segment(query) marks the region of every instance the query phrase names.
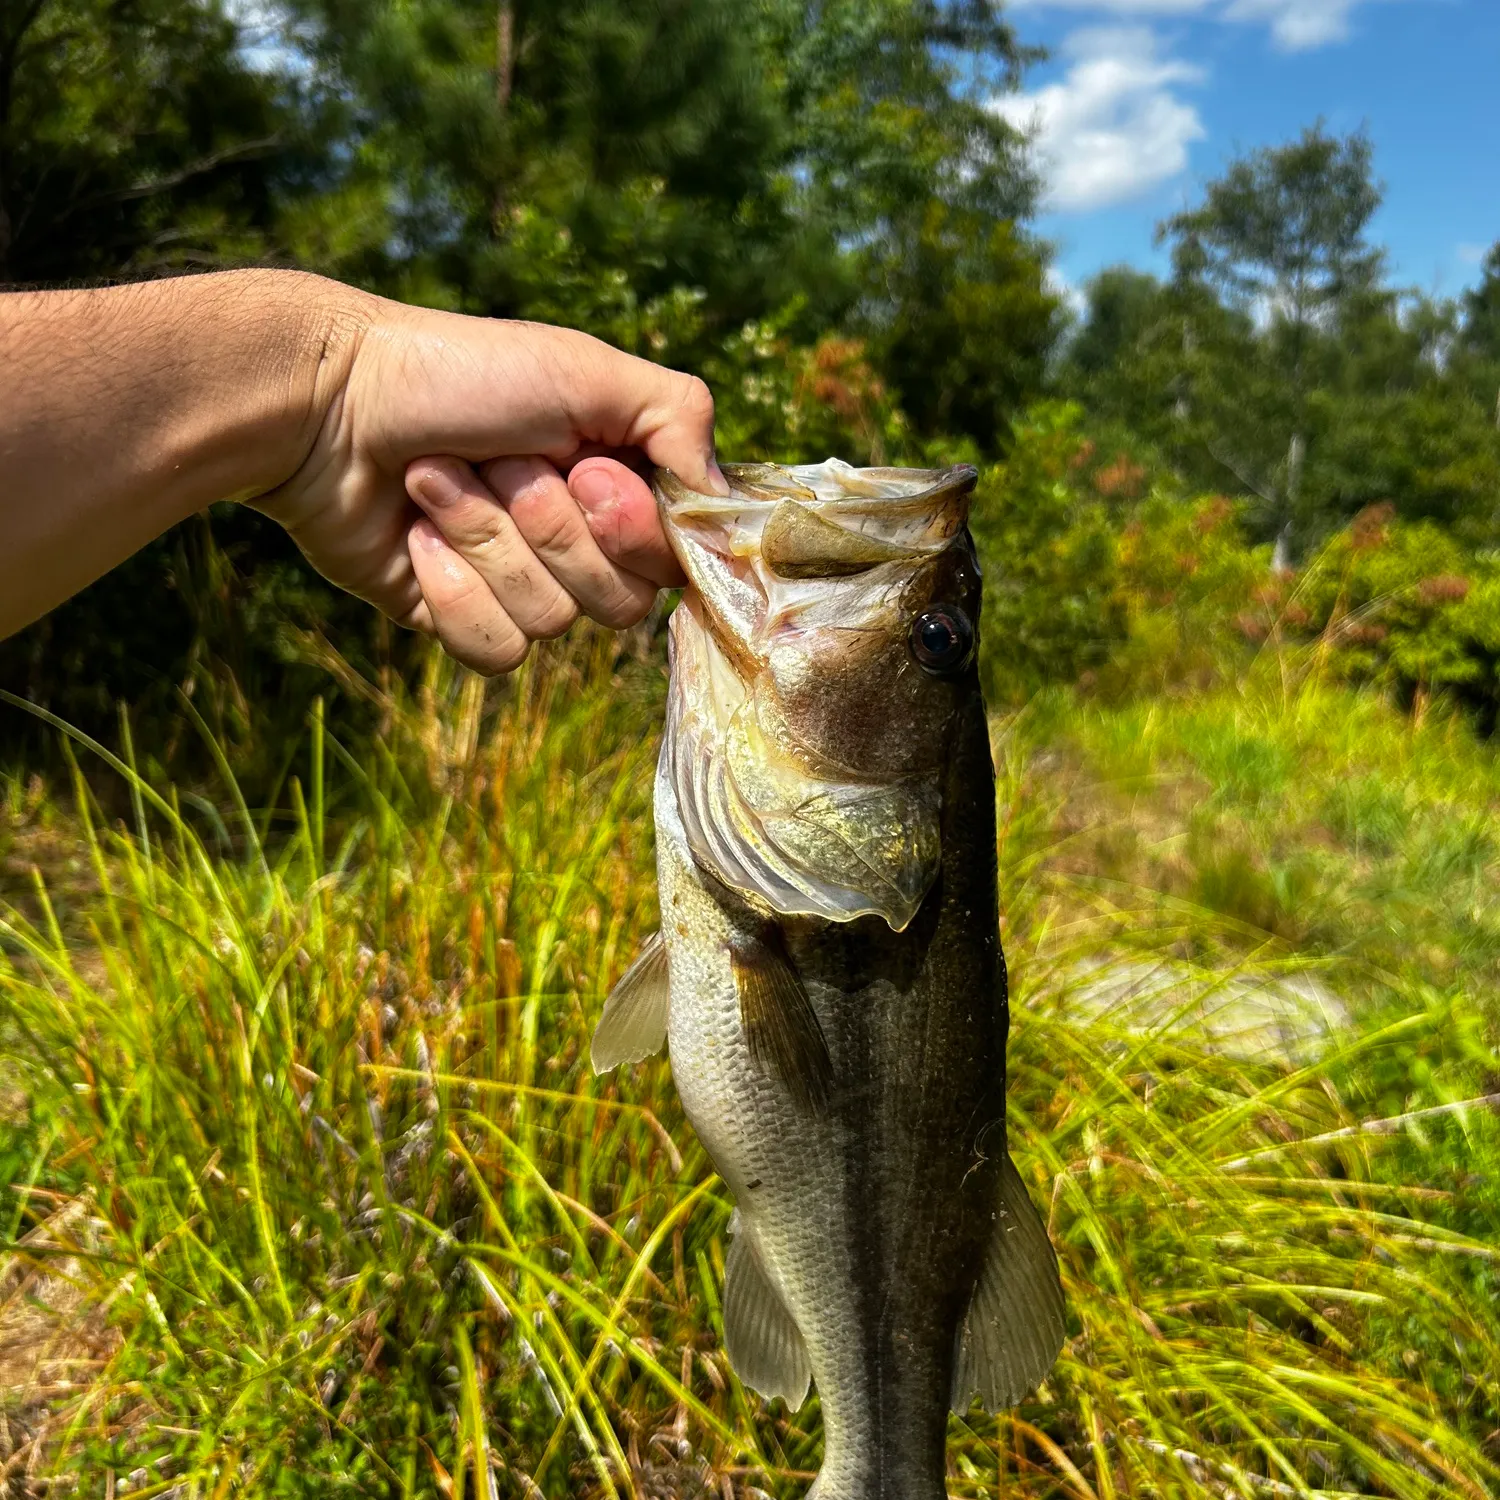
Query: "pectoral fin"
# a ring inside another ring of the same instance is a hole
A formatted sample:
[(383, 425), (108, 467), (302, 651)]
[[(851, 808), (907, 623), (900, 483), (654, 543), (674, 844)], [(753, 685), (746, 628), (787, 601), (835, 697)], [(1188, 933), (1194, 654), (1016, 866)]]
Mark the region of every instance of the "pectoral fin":
[(725, 1344), (730, 1359), (741, 1381), (768, 1398), (783, 1397), (794, 1412), (805, 1400), (811, 1377), (811, 1367), (800, 1331), (763, 1266), (751, 1237), (742, 1229), (734, 1234), (727, 1257), (723, 1315)]
[(652, 935), (608, 996), (591, 1043), (591, 1062), (595, 1074), (606, 1072), (620, 1064), (637, 1062), (658, 1052), (666, 1039), (669, 1011), (669, 982), (666, 949), (659, 932)]
[(751, 1058), (761, 1070), (778, 1077), (796, 1102), (817, 1114), (826, 1107), (833, 1069), (826, 1041), (804, 985), (776, 929), (769, 928), (763, 940), (732, 952), (731, 963), (739, 1001), (741, 1020)]
[(1000, 1207), (994, 1231), (962, 1330), (952, 1395), (952, 1409), (962, 1414), (977, 1391), (986, 1409), (994, 1412), (1014, 1405), (1046, 1376), (1060, 1351), (1065, 1335), (1065, 1312), (1056, 1256), (1042, 1221), (1013, 1163), (1007, 1154), (1002, 1171)]

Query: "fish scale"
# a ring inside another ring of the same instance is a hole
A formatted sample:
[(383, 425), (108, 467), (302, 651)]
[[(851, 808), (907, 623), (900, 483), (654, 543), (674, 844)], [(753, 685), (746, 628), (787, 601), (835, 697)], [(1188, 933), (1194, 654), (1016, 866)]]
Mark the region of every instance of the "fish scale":
[[(639, 1059), (667, 1041), (682, 1107), (738, 1204), (723, 1304), (727, 1351), (747, 1384), (797, 1406), (813, 1380), (819, 1393), (825, 1447), (816, 1500), (942, 1500), (947, 1416), (979, 1392), (991, 1410), (1013, 1402), (1047, 1372), (1064, 1334), (1055, 1256), (1004, 1146), (1006, 977), (998, 937), (993, 765), (972, 654), (917, 676), (905, 640), (941, 641), (978, 614), (977, 570), (960, 516), (972, 478), (961, 472), (798, 470), (781, 491), (773, 466), (757, 465), (740, 506), (773, 509), (787, 492), (825, 514), (767, 527), (765, 514), (661, 484), (664, 520), (699, 596), (672, 618), (673, 690), (654, 796), (662, 931), (612, 993), (593, 1043), (596, 1068)], [(749, 706), (779, 731), (757, 746), (776, 765), (728, 817), (726, 726)], [(810, 822), (777, 854), (755, 821), (812, 818), (797, 788), (840, 786), (848, 821)], [(888, 837), (891, 807), (916, 820), (937, 813), (938, 839)], [(890, 709), (867, 702), (870, 662), (889, 665)], [(853, 667), (829, 633), (854, 624), (866, 657)], [(730, 590), (716, 569), (728, 558), (754, 586)], [(777, 574), (751, 545), (762, 533), (775, 537)], [(848, 725), (869, 725), (869, 764), (861, 769), (862, 739)], [(785, 787), (786, 806), (764, 806)]]

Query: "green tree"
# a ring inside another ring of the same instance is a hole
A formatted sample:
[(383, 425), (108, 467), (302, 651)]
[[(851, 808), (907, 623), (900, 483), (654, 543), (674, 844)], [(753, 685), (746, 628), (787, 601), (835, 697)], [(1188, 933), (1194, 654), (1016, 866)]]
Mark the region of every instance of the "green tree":
[(1084, 285), (1087, 310), (1084, 320), (1069, 342), (1065, 355), (1065, 379), (1082, 384), (1109, 379), (1138, 354), (1170, 315), (1164, 296), (1164, 289), (1157, 277), (1125, 265), (1106, 268)]
[(1285, 146), (1262, 148), (1237, 161), (1206, 188), (1202, 204), (1162, 223), (1158, 238), (1170, 239), (1177, 282), (1210, 286), (1234, 306), (1265, 320), (1267, 329), (1259, 344), (1276, 374), (1280, 396), (1261, 418), (1273, 431), (1279, 429), (1284, 460), (1273, 468), (1261, 453), (1247, 452), (1232, 466), (1242, 480), (1268, 500), (1281, 536), (1306, 519), (1300, 508), (1309, 441), (1307, 402), (1312, 380), (1311, 358), (1320, 335), (1354, 299), (1379, 284), (1384, 254), (1365, 237), (1382, 197), (1373, 175), (1373, 146), (1362, 131), (1345, 137), (1330, 135), (1319, 123)]
[(1491, 413), (1494, 426), (1500, 430), (1500, 242), (1490, 248), (1483, 262), (1481, 283), (1464, 294), (1462, 301), (1462, 324), (1457, 341), (1458, 369), (1467, 386)]
[(236, 28), (217, 9), (191, 0), (13, 0), (0, 7), (0, 282), (60, 282), (256, 260), (273, 253), (276, 180), (294, 166), (300, 133), (287, 91), (278, 80), (247, 67), (238, 49)]
[(817, 5), (774, 0), (768, 64), (780, 58), (792, 144), (788, 175), (799, 220), (828, 227), (842, 248), (841, 266), (858, 298), (852, 324), (868, 337), (901, 405), (921, 438), (961, 437), (988, 453), (1007, 446), (1010, 418), (1040, 383), (1045, 358), (1059, 330), (1058, 303), (1043, 287), (1043, 251), (1017, 227), (1034, 207), (1036, 185), (1015, 130), (986, 105), (997, 91), (1014, 86), (1034, 54), (1021, 47), (994, 0), (829, 0)]
[(581, 325), (631, 349), (702, 369), (746, 321), (767, 319), (804, 346), (835, 329), (866, 338), (876, 364), (924, 438), (954, 428), (985, 448), (1002, 441), (1009, 414), (1038, 382), (1056, 311), (1042, 284), (1042, 254), (1016, 227), (1035, 195), (1013, 130), (984, 105), (995, 89), (1013, 85), (1026, 58), (992, 0), (825, 0), (503, 0), (420, 0), (397, 9), (372, 0), (294, 0), (298, 40), (331, 107), (342, 109), (350, 149), (320, 199), (299, 209), (296, 226), (302, 256), (354, 279), (426, 301)]
[(1482, 278), (1480, 284), (1466, 292), (1463, 299), (1463, 314), (1462, 345), (1467, 351), (1494, 362), (1500, 362), (1500, 241), (1488, 250), (1482, 265)]
[(299, 208), (295, 229), (301, 256), (379, 290), (475, 312), (551, 318), (582, 326), (641, 352), (662, 352), (653, 342), (663, 315), (649, 310), (681, 289), (702, 289), (706, 308), (690, 325), (702, 343), (794, 292), (802, 249), (776, 189), (775, 170), (785, 148), (774, 83), (761, 65), (761, 25), (733, 0), (424, 0), (395, 8), (377, 0), (293, 0), (295, 37), (346, 144), (320, 198)]

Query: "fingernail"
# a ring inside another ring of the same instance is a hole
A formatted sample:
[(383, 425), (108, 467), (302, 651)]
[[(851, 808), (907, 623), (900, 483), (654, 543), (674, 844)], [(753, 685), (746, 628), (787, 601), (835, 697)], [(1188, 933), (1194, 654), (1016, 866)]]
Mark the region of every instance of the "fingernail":
[(619, 504), (619, 487), (610, 471), (602, 465), (595, 468), (587, 468), (578, 474), (574, 474), (568, 484), (573, 493), (573, 498), (587, 510), (603, 510)]
[(412, 524), (411, 533), (419, 546), (425, 551), (436, 554), (446, 550), (447, 544), (443, 536), (432, 523), (424, 519), (420, 519)]
[(718, 463), (714, 454), (710, 453), (706, 466), (706, 473), (711, 492), (721, 496), (729, 496), (731, 492), (730, 486)]
[(439, 469), (420, 470), (411, 476), (411, 488), (414, 499), (420, 504), (438, 509), (453, 505), (461, 498), (462, 490), (451, 474)]

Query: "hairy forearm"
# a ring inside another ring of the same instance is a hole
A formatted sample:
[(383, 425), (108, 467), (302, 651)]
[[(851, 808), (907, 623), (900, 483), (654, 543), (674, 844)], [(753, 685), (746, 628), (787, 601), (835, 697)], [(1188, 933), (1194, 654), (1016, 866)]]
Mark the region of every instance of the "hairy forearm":
[(0, 294), (0, 638), (37, 617), (176, 522), (218, 500), (251, 498), (279, 486), (295, 471), (315, 439), (358, 339), (364, 298), (330, 281), (289, 272), (245, 271), (96, 290)]

